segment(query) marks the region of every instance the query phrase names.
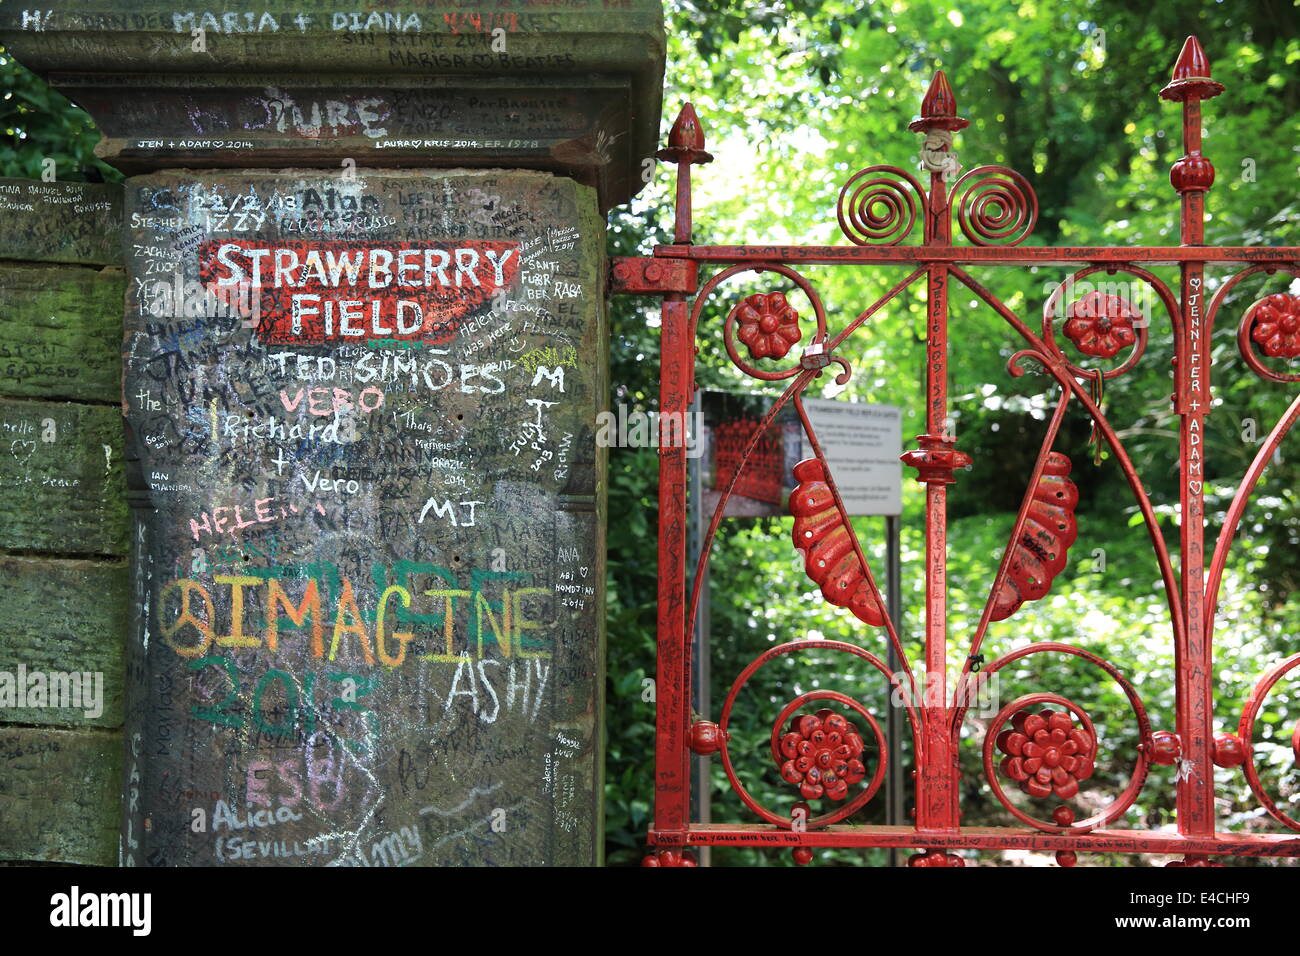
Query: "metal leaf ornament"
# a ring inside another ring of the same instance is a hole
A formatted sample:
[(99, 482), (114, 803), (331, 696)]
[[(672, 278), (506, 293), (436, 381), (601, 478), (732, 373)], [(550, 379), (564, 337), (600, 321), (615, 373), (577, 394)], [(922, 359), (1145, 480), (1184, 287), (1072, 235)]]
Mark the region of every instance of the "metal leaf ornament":
[(998, 590), (991, 617), (993, 621), (1004, 620), (1016, 612), (1024, 602), (1041, 598), (1049, 591), (1052, 581), (1066, 567), (1068, 550), (1077, 538), (1075, 511), (1079, 496), (1078, 489), (1068, 477), (1072, 469), (1070, 459), (1061, 453), (1050, 452), (1043, 471), (1032, 492), (1032, 498), (1021, 533), (1013, 545), (1013, 554), (1004, 580)]
[(790, 509), (795, 518), (793, 536), (794, 546), (805, 554), (805, 572), (821, 589), (823, 596), (834, 606), (847, 608), (861, 620), (874, 626), (883, 626), (886, 614), (870, 582), (869, 571), (858, 554), (852, 530), (846, 518), (840, 511), (827, 481), (822, 461), (808, 458), (794, 467), (794, 477), (798, 483), (790, 498)]

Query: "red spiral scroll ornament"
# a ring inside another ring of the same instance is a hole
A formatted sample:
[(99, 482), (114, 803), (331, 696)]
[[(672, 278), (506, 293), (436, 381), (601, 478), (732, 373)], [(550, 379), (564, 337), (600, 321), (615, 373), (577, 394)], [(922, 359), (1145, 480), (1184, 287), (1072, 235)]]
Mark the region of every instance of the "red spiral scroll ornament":
[(1063, 331), (1082, 353), (1108, 359), (1136, 343), (1137, 339), (1134, 322), (1143, 318), (1142, 313), (1128, 301), (1118, 296), (1092, 291), (1071, 304)]
[(738, 327), (737, 337), (745, 344), (751, 356), (756, 359), (785, 357), (801, 336), (797, 314), (781, 291), (769, 293), (759, 293), (748, 296), (735, 307), (734, 314)]
[(1252, 339), (1258, 344), (1265, 356), (1292, 359), (1300, 356), (1300, 297), (1288, 294), (1274, 294), (1266, 297), (1255, 304), (1251, 309), (1247, 321)]
[(842, 800), (848, 795), (849, 787), (862, 781), (867, 773), (862, 759), (864, 743), (855, 726), (842, 716), (828, 709), (822, 709), (815, 715), (800, 715), (793, 718), (788, 732), (781, 737), (779, 747), (780, 771), (784, 780), (800, 787), (800, 793), (806, 799), (815, 799), (824, 796), (832, 800)]
[(1079, 782), (1090, 777), (1093, 771), (1096, 751), (1096, 742), (1087, 730), (1075, 727), (1070, 713), (1046, 708), (1036, 713), (1029, 710), (1021, 710), (1012, 719), (1012, 726), (997, 737), (997, 747), (1006, 755), (1000, 765), (1002, 773), (1017, 782), (1022, 792), (1034, 797), (1046, 797), (1055, 793), (1059, 798), (1068, 799), (1077, 795)]
[(983, 166), (970, 171), (957, 180), (951, 190), (956, 210), (961, 231), (974, 245), (1017, 245), (1030, 235), (1037, 221), (1038, 205), (1036, 196), (1028, 181), (1019, 172), (1000, 166)]
[(820, 586), (823, 596), (834, 606), (848, 608), (861, 620), (874, 626), (883, 626), (885, 613), (847, 522), (841, 513), (827, 481), (823, 464), (819, 459), (808, 459), (796, 464), (793, 474), (798, 484), (790, 496), (790, 509), (795, 518), (793, 536), (795, 547), (805, 553), (805, 570), (809, 577)]
[(998, 591), (991, 616), (992, 621), (1004, 620), (1016, 612), (1025, 601), (1038, 599), (1047, 594), (1054, 579), (1066, 566), (1068, 549), (1077, 538), (1077, 525), (1074, 512), (1078, 502), (1078, 489), (1068, 477), (1072, 467), (1069, 458), (1057, 452), (1051, 452), (1033, 492), (1032, 499), (1021, 534), (1015, 544), (1013, 555), (1005, 579)]
[(918, 208), (925, 208), (925, 191), (913, 176), (896, 167), (879, 165), (859, 170), (843, 185), (837, 201), (837, 214), (841, 230), (848, 239), (858, 245), (895, 245), (910, 235), (917, 220)]

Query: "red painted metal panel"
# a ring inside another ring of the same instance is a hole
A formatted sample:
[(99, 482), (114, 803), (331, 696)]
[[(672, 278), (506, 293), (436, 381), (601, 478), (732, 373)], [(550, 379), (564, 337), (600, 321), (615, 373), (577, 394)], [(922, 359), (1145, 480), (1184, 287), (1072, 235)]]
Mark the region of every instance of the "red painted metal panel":
[[(1201, 152), (1201, 101), (1221, 93), (1198, 42), (1188, 37), (1162, 98), (1181, 104), (1185, 155), (1171, 169), (1171, 184), (1181, 200), (1180, 247), (1022, 247), (1038, 217), (1031, 183), (1014, 170), (990, 165), (960, 173), (952, 135), (966, 126), (945, 75), (937, 73), (910, 128), (924, 136), (920, 164), (929, 186), (898, 167), (870, 166), (852, 175), (842, 188), (836, 214), (849, 244), (837, 246), (696, 246), (692, 237), (691, 166), (710, 161), (698, 115), (686, 105), (659, 157), (678, 164), (674, 244), (611, 264), (611, 291), (663, 296), (660, 410), (668, 420), (685, 412), (693, 395), (697, 328), (707, 299), (728, 280), (744, 273), (776, 273), (803, 291), (814, 305), (811, 321), (799, 318), (781, 296), (757, 295), (736, 302), (721, 326), (726, 352), (741, 371), (760, 382), (786, 382), (783, 393), (749, 436), (734, 441), (738, 456), (711, 521), (699, 565), (706, 563), (726, 504), (780, 410), (793, 405), (815, 456), (800, 464), (792, 506), (795, 547), (804, 552), (806, 572), (831, 604), (853, 611), (870, 637), (881, 628), (903, 665), (899, 676), (867, 649), (840, 641), (791, 641), (768, 649), (738, 675), (716, 721), (691, 718), (689, 640), (700, 595), (685, 593), (686, 461), (681, 442), (661, 441), (655, 814), (646, 866), (694, 866), (688, 847), (706, 845), (785, 847), (807, 864), (815, 847), (914, 847), (910, 866), (963, 866), (955, 850), (1053, 850), (1060, 865), (1074, 866), (1079, 851), (1184, 854), (1183, 865), (1213, 865), (1213, 856), (1300, 856), (1300, 838), (1287, 833), (1217, 833), (1213, 768), (1240, 768), (1263, 808), (1285, 828), (1300, 829), (1260, 781), (1251, 745), (1255, 722), (1270, 691), (1300, 665), (1300, 653), (1275, 663), (1262, 674), (1232, 732), (1213, 732), (1213, 620), (1228, 548), (1265, 466), (1300, 414), (1300, 396), (1268, 435), (1238, 489), (1208, 565), (1205, 552), (1205, 422), (1211, 406), (1210, 332), (1227, 292), (1244, 280), (1279, 272), (1300, 276), (1300, 247), (1205, 247), (1204, 198), (1215, 172)], [(927, 299), (925, 432), (902, 458), (926, 489), (925, 675), (918, 685), (856, 535), (803, 400), (804, 389), (832, 364), (845, 383), (851, 366), (835, 351), (853, 332), (924, 274)], [(1176, 697), (1176, 731), (1152, 730), (1140, 693), (1115, 665), (1074, 645), (1038, 640), (985, 665), (979, 652), (988, 626), (1047, 593), (1076, 534), (1070, 460), (1052, 448), (1069, 402), (1082, 406), (1128, 482), (1150, 537), (1169, 605)], [(962, 673), (950, 680), (947, 611), (947, 489), (969, 460), (950, 433), (948, 294), (955, 281), (992, 308), (1025, 343), (1007, 367), (1017, 377), (1030, 362), (1044, 369), (1061, 391)], [(807, 649), (853, 656), (878, 670), (904, 704), (913, 736), (918, 810), (912, 827), (853, 826), (845, 823), (876, 794), (889, 768), (876, 716), (849, 696), (822, 689), (785, 704), (771, 728), (771, 755), (796, 797), (829, 801), (820, 817), (801, 801), (789, 817), (757, 802), (737, 774), (729, 747), (733, 703), (752, 676), (770, 662)], [(1009, 702), (993, 720), (984, 739), (984, 772), (993, 794), (1023, 827), (961, 828), (957, 744), (971, 689), (981, 678), (1040, 653), (1070, 657), (1118, 684), (1130, 703), (1140, 740), (1126, 788), (1084, 821), (1062, 804), (1037, 817), (1006, 798), (1007, 783), (1038, 799), (1069, 799), (1090, 774), (1101, 743), (1084, 708), (1054, 693), (1035, 693)], [(1175, 337), (1174, 410), (1179, 417), (1180, 519), (1177, 568), (1140, 477), (1100, 405), (1103, 385), (1131, 369), (1146, 351), (1146, 324), (1131, 302), (1094, 293), (1061, 307), (1069, 282), (1100, 271), (1124, 274), (1147, 286), (1168, 316)], [(1277, 371), (1277, 361), (1300, 358), (1300, 298), (1273, 294), (1248, 309), (1237, 326), (1241, 355), (1251, 371), (1272, 382), (1300, 383), (1300, 372)], [(799, 265), (907, 266), (910, 274), (833, 336), (819, 296)], [(1061, 265), (1074, 270), (1045, 303), (1040, 334), (969, 274), (967, 267)], [(687, 761), (689, 753), (718, 754), (734, 792), (762, 823), (702, 824), (690, 822)], [(1177, 832), (1113, 829), (1143, 790), (1151, 763), (1177, 764)], [(1118, 362), (1107, 372), (1075, 365), (1055, 337), (1058, 314), (1066, 341), (1081, 354)], [(1238, 267), (1206, 303), (1205, 267)], [(1180, 268), (1178, 295), (1144, 266), (1156, 263)], [(696, 289), (699, 265), (723, 267)]]

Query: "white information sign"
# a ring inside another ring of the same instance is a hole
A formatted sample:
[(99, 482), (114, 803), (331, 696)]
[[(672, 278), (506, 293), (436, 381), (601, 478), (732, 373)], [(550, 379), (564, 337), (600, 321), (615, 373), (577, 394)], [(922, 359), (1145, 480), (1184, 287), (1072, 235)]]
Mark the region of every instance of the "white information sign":
[[(850, 515), (899, 515), (901, 511), (901, 410), (894, 406), (805, 398), (804, 405), (828, 462), (846, 509)], [(803, 458), (815, 457), (805, 435), (803, 441)]]

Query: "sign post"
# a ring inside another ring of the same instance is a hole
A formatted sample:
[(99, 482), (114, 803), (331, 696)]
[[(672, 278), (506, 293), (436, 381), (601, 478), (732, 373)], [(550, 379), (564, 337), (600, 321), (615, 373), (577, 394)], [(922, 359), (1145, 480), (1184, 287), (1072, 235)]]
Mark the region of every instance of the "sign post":
[[(739, 475), (741, 454), (767, 410), (766, 402), (747, 396), (700, 391), (692, 406), (692, 422), (703, 422), (702, 455), (689, 460), (689, 570), (693, 576), (721, 489), (734, 477), (737, 483), (723, 516), (736, 518), (787, 514), (788, 496), (794, 485), (793, 465), (814, 454), (796, 418), (790, 414), (773, 422)], [(887, 609), (896, 629), (901, 631), (901, 409), (893, 406), (807, 398), (803, 403), (832, 469), (848, 515), (885, 517), (885, 593)], [(703, 568), (692, 654), (695, 706), (700, 714), (711, 714), (708, 565)], [(709, 757), (693, 758), (692, 811), (694, 820), (707, 823), (710, 818)], [(902, 767), (902, 716), (891, 702), (887, 715), (886, 736), (890, 767)], [(902, 774), (890, 773), (886, 793), (886, 814), (889, 825), (904, 823), (904, 792)], [(897, 656), (891, 645), (888, 660), (892, 672), (900, 669)], [(708, 866), (711, 847), (700, 847), (700, 864)], [(897, 850), (889, 850), (890, 866), (898, 864)]]
[[(883, 515), (886, 541), (885, 562), (885, 594), (887, 611), (897, 632), (901, 633), (901, 554), (900, 531), (901, 499), (901, 409), (891, 406), (810, 399), (803, 401), (833, 471), (846, 508), (850, 515)], [(902, 756), (903, 716), (893, 702), (887, 709), (886, 736), (890, 767), (904, 767)], [(886, 815), (888, 826), (905, 823), (903, 773), (887, 774)], [(891, 642), (887, 659), (891, 672), (897, 673), (901, 665)], [(898, 850), (889, 850), (890, 866), (898, 866)]]

